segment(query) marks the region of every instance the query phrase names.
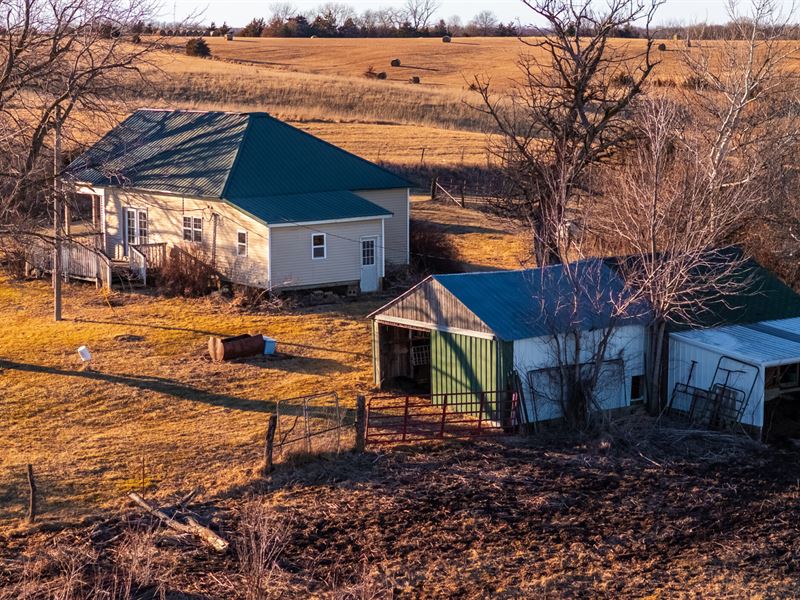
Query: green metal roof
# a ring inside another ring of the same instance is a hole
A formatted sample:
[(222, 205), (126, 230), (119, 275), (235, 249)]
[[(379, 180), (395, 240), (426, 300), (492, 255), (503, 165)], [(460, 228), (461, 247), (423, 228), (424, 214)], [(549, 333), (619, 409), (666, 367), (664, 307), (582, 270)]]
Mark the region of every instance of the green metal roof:
[[(282, 122), (264, 113), (232, 113), (142, 109), (135, 112), (69, 165), (65, 171), (65, 178), (98, 186), (111, 186), (205, 198), (224, 199), (246, 211), (256, 205), (264, 214), (284, 215), (287, 210), (285, 196), (290, 195), (411, 187), (409, 182), (385, 169)], [(362, 217), (379, 214), (379, 207), (367, 208), (368, 201), (344, 195), (307, 198), (291, 210), (290, 221), (323, 221), (335, 206), (328, 203), (343, 201), (341, 219), (348, 211)], [(273, 209), (266, 206), (271, 202), (277, 204)]]
[(403, 188), (412, 186), (409, 182), (385, 169), (265, 114), (252, 115), (235, 165), (228, 180), (224, 195), (228, 199), (340, 190), (361, 190)]
[(670, 325), (670, 330), (678, 331), (694, 327), (716, 327), (722, 325), (757, 323), (763, 321), (800, 317), (800, 295), (771, 272), (752, 259), (743, 264), (741, 268), (731, 275), (731, 285), (737, 291), (722, 298), (716, 293), (710, 293), (712, 297), (700, 300), (697, 304), (700, 308), (691, 315), (691, 323), (679, 322)]
[(249, 123), (249, 115), (217, 112), (204, 113), (183, 111), (138, 110), (113, 129), (67, 167), (65, 177), (98, 186), (115, 186), (201, 197), (221, 198), (223, 191)]
[(349, 191), (325, 192), (295, 194), (262, 198), (240, 198), (235, 201), (235, 205), (252, 216), (270, 224), (284, 224), (309, 222), (309, 215), (314, 215), (314, 221), (392, 216), (391, 212)]

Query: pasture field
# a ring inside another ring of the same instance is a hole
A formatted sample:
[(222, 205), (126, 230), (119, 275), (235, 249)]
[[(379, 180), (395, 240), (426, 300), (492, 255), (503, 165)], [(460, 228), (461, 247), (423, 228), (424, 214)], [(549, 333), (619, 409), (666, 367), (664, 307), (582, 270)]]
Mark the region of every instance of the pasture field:
[[(360, 38), (235, 38), (231, 41), (216, 37), (208, 37), (207, 41), (214, 57), (226, 60), (239, 61), (285, 71), (363, 78), (363, 73), (371, 66), (378, 72), (387, 72), (387, 81), (406, 83), (413, 76), (419, 76), (423, 87), (438, 89), (465, 90), (476, 76), (489, 77), (502, 90), (521, 76), (518, 66), (521, 55), (544, 60), (545, 52), (536, 46), (537, 38), (522, 38), (474, 37), (454, 38), (448, 45), (437, 38), (384, 38), (380, 39)], [(684, 42), (664, 41), (668, 49), (664, 52), (654, 51), (654, 57), (662, 61), (657, 75), (664, 76), (680, 75), (681, 67), (679, 53), (684, 47)], [(646, 43), (642, 40), (614, 39), (611, 48), (622, 57), (636, 57), (643, 51)], [(180, 47), (185, 39), (177, 38), (169, 45)], [(400, 67), (390, 67), (392, 59), (400, 59)]]
[[(52, 322), (50, 288), (47, 281), (16, 282), (0, 278), (0, 322), (6, 323), (0, 345), (0, 527), (18, 524), (26, 503), (25, 464), (32, 463), (39, 476), (44, 520), (68, 519), (117, 506), (127, 491), (141, 489), (143, 459), (145, 488), (160, 497), (199, 486), (208, 494), (219, 493), (249, 480), (260, 464), (267, 413), (274, 411), (274, 400), (331, 390), (337, 392), (345, 405), (353, 408), (356, 395), (372, 389), (370, 331), (364, 317), (399, 292), (392, 289), (381, 295), (263, 313), (242, 311), (220, 298), (189, 299), (160, 297), (153, 292), (115, 293), (108, 298), (87, 284), (69, 284), (65, 291), (65, 321)], [(474, 211), (415, 199), (411, 215), (434, 225), (457, 245), (461, 259), (472, 269), (520, 267), (527, 251), (519, 236), (503, 222)], [(206, 350), (207, 338), (245, 332), (262, 333), (278, 339), (281, 359), (258, 358), (226, 363), (211, 363)], [(95, 355), (91, 368), (83, 371), (76, 349), (86, 344)]]

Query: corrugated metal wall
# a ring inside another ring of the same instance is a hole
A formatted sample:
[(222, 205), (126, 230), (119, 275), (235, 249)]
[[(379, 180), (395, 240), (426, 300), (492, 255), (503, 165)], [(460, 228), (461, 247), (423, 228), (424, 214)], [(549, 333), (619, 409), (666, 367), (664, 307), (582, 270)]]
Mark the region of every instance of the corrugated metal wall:
[(433, 394), (457, 394), (466, 392), (477, 393), (481, 391), (496, 391), (508, 389), (508, 374), (513, 364), (513, 344), (460, 334), (431, 331), (431, 390)]
[[(677, 383), (686, 383), (702, 389), (707, 389), (713, 384), (718, 365), (725, 351), (714, 351), (694, 345), (677, 337), (670, 336), (669, 349), (668, 399), (670, 398)], [(743, 373), (732, 373), (728, 381), (728, 385), (742, 390), (748, 393), (752, 386), (753, 390), (741, 419), (742, 423), (763, 428), (764, 398), (764, 378), (763, 371), (759, 369), (755, 385), (753, 381), (753, 372), (740, 365), (726, 364), (723, 357), (723, 366), (738, 369), (742, 369)], [(675, 398), (675, 408), (688, 411), (690, 407), (688, 399)], [(690, 370), (693, 375), (689, 382)], [(692, 372), (692, 362), (696, 363)], [(724, 378), (725, 374), (719, 375)]]

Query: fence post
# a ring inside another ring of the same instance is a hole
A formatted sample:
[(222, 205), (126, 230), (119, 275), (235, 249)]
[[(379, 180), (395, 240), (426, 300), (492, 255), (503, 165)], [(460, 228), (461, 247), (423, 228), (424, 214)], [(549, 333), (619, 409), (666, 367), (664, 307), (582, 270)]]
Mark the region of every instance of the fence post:
[(485, 392), (480, 392), (479, 411), (478, 427), (477, 428), (478, 434), (480, 434), (481, 430), (482, 423), (484, 411), (485, 401)]
[(269, 418), (265, 441), (264, 460), (263, 474), (266, 475), (272, 472), (274, 468), (273, 463), (273, 457), (274, 439), (277, 426), (277, 415), (271, 414)]
[(446, 418), (448, 401), (448, 395), (445, 393), (443, 397), (442, 414), (440, 433), (440, 438), (444, 438)]
[(405, 442), (407, 438), (408, 423), (409, 411), (409, 396), (405, 397), (404, 411), (403, 424), (402, 437), (402, 441)]
[(460, 186), (460, 190), (461, 208), (465, 208), (465, 186), (463, 182), (462, 182)]
[(431, 182), (430, 199), (435, 201), (436, 197), (437, 186), (438, 180), (437, 182), (438, 177), (434, 177)]
[(27, 464), (27, 476), (29, 487), (29, 502), (27, 518), (28, 523), (32, 524), (35, 520), (37, 511), (37, 489), (34, 477), (33, 468), (31, 464)]
[(364, 395), (358, 395), (356, 405), (356, 451), (360, 453), (364, 452), (366, 440), (367, 425), (366, 422), (367, 415), (366, 406), (366, 401)]

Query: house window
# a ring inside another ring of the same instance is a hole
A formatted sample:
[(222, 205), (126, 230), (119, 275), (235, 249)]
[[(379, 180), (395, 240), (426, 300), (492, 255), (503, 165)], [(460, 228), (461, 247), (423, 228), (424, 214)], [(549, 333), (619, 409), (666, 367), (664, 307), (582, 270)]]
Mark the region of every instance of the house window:
[(136, 210), (131, 209), (127, 209), (126, 214), (127, 219), (126, 223), (127, 235), (127, 241), (128, 245), (133, 245), (137, 243), (136, 227), (137, 221), (137, 214)]
[(237, 236), (237, 256), (247, 256), (248, 252), (248, 233), (245, 231), (238, 231)]
[(149, 228), (147, 212), (143, 210), (131, 208), (125, 208), (125, 227), (124, 240), (126, 244), (126, 255), (127, 253), (127, 248), (132, 245), (147, 244), (149, 235)]
[(184, 241), (202, 243), (202, 218), (198, 217), (183, 216), (183, 237)]
[(144, 211), (138, 211), (138, 228), (139, 244), (148, 244), (148, 228), (147, 213)]
[(371, 266), (375, 264), (375, 249), (376, 241), (373, 239), (362, 240), (362, 266)]
[(644, 397), (644, 379), (642, 375), (636, 375), (631, 378), (630, 396), (631, 402), (639, 402), (643, 401)]
[(312, 259), (325, 259), (327, 254), (326, 243), (326, 234), (312, 234)]

